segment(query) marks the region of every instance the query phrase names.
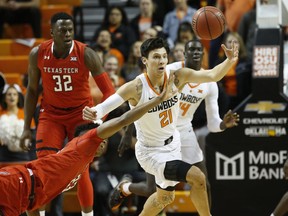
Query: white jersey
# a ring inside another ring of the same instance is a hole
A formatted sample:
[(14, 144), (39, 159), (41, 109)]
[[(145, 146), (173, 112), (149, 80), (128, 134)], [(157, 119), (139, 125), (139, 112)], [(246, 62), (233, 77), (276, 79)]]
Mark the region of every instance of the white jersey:
[[(188, 163), (192, 164), (197, 163), (202, 161), (204, 157), (196, 136), (193, 129), (191, 121), (192, 121), (195, 112), (201, 102), (205, 99), (206, 111), (208, 123), (208, 127), (210, 131), (215, 132), (220, 132), (220, 122), (222, 121), (219, 116), (218, 105), (218, 88), (216, 82), (211, 82), (209, 83), (204, 83), (200, 84), (192, 83), (186, 84), (183, 88), (179, 97), (180, 103), (180, 107), (179, 114), (177, 122), (177, 129), (179, 130), (181, 139), (181, 148), (182, 160)], [(166, 71), (177, 70), (184, 67), (184, 62), (176, 62), (166, 66)]]
[[(155, 147), (158, 146), (162, 146), (165, 144), (165, 140), (169, 139), (172, 136), (180, 136), (175, 133), (176, 129), (176, 122), (178, 117), (179, 109), (179, 102), (177, 94), (172, 97), (156, 106), (150, 110), (143, 116), (138, 120), (134, 122), (137, 132), (137, 139), (139, 143), (148, 147), (151, 146)], [(142, 104), (146, 102), (159, 95), (155, 90), (151, 84), (149, 79), (146, 73), (143, 73), (136, 78), (140, 79), (143, 85), (142, 90), (142, 94), (137, 106)], [(165, 79), (167, 82), (167, 77), (169, 77), (170, 72), (165, 74)], [(130, 105), (131, 109), (134, 107)]]
[[(218, 99), (218, 87), (216, 82), (210, 82), (208, 83), (203, 83), (199, 84), (193, 83), (189, 83), (184, 86), (179, 97), (180, 103), (180, 111), (177, 122), (177, 128), (181, 133), (181, 130), (186, 129), (189, 127), (191, 128), (191, 120), (193, 119), (195, 111), (196, 111), (203, 99), (205, 99), (205, 104), (207, 117), (208, 127), (211, 132), (221, 132), (220, 125), (222, 120), (219, 116)], [(172, 70), (176, 70), (184, 67), (184, 62), (177, 62), (167, 65), (166, 70), (168, 71)]]

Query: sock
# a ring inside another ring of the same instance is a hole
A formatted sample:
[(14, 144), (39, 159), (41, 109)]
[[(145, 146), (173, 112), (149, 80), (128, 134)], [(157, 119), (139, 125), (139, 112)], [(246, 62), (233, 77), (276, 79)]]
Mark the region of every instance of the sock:
[(85, 212), (81, 211), (81, 215), (84, 216), (93, 216), (93, 209), (92, 211), (88, 213), (83, 213)]
[(45, 210), (41, 210), (43, 211), (39, 211), (40, 216), (45, 216)]
[(129, 187), (131, 183), (132, 182), (127, 182), (129, 183), (123, 183), (122, 188), (122, 192), (125, 193), (123, 194), (127, 196), (131, 194), (132, 194), (130, 190), (129, 191)]
[(274, 216), (274, 213), (273, 213), (269, 216)]

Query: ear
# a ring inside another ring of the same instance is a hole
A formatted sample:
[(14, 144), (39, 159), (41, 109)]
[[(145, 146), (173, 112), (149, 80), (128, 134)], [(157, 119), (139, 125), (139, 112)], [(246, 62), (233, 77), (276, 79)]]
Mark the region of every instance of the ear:
[(141, 57), (141, 60), (144, 65), (146, 65), (147, 61), (147, 58), (145, 57)]
[(53, 30), (54, 29), (50, 28), (50, 35), (53, 36)]

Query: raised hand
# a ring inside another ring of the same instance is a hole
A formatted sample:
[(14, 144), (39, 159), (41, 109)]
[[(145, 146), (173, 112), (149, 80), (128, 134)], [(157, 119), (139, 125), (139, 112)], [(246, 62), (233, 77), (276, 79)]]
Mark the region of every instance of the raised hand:
[(224, 51), (226, 56), (230, 61), (235, 62), (238, 60), (239, 50), (238, 42), (237, 44), (234, 40), (232, 43), (232, 47), (230, 49), (228, 48), (223, 44), (221, 46)]
[(162, 92), (159, 96), (163, 101), (166, 100), (170, 98), (178, 92), (178, 90), (176, 86), (174, 84), (175, 74), (174, 76), (174, 71), (171, 71), (170, 74), (168, 81), (167, 81), (165, 86), (164, 87)]
[(225, 124), (225, 128), (231, 128), (237, 126), (239, 121), (239, 114), (235, 113), (233, 113), (230, 109), (224, 116), (223, 121), (224, 126)]

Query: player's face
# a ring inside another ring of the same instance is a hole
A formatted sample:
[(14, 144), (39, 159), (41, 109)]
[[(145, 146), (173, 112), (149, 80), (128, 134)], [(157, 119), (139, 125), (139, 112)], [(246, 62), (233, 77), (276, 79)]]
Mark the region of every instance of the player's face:
[(107, 140), (103, 140), (101, 144), (99, 146), (95, 154), (95, 157), (99, 157), (105, 153), (107, 149), (108, 143), (108, 141)]
[(189, 42), (186, 46), (185, 55), (186, 65), (190, 68), (196, 69), (199, 70), (202, 62), (203, 54), (203, 47), (201, 43), (197, 41), (191, 41), (193, 42)]
[(72, 41), (74, 37), (74, 28), (72, 20), (58, 20), (53, 27), (51, 34), (53, 38), (55, 45), (60, 47), (67, 48), (67, 47), (70, 48), (72, 44)]
[(168, 55), (165, 48), (161, 48), (150, 51), (148, 58), (143, 57), (143, 62), (146, 66), (148, 74), (149, 73), (164, 74), (166, 66), (168, 62)]

